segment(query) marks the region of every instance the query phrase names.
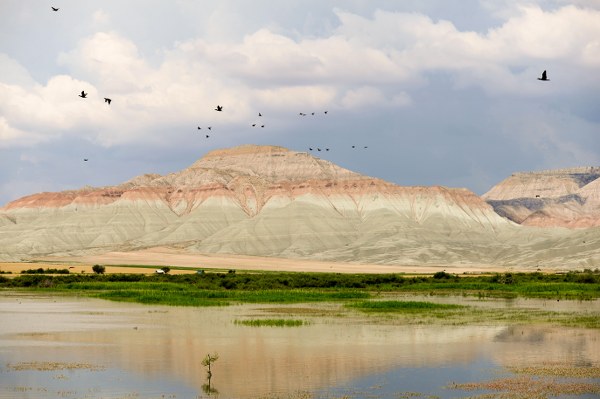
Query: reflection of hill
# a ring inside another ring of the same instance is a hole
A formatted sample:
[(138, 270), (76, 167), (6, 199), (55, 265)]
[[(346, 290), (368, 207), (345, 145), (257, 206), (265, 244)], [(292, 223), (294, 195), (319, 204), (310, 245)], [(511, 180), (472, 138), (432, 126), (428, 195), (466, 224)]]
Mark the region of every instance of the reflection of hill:
[[(344, 317), (322, 317), (311, 319), (312, 324), (295, 328), (249, 327), (234, 324), (234, 320), (274, 315), (254, 306), (241, 306), (222, 308), (171, 308), (122, 304), (88, 300), (82, 301), (29, 300), (12, 310), (12, 320), (20, 324), (10, 329), (2, 326), (1, 331), (34, 333), (17, 337), (19, 341), (11, 341), (11, 345), (24, 345), (35, 348), (37, 359), (87, 363), (122, 369), (139, 374), (150, 380), (161, 377), (203, 392), (206, 387), (206, 368), (200, 363), (206, 354), (217, 352), (221, 357), (212, 367), (211, 388), (217, 389), (223, 397), (257, 397), (330, 387), (358, 378), (398, 368), (414, 368), (466, 366), (482, 359), (491, 359), (504, 366), (518, 366), (550, 361), (566, 361), (578, 364), (600, 364), (599, 333), (595, 330), (538, 327), (464, 326), (414, 325), (410, 326), (378, 324), (379, 319)], [(310, 306), (333, 306), (329, 310), (336, 311), (335, 305), (318, 304)]]
[(211, 385), (226, 397), (259, 396), (280, 392), (290, 392), (327, 387), (367, 375), (398, 367), (425, 367), (469, 363), (487, 351), (486, 345), (502, 330), (497, 327), (439, 327), (372, 325), (344, 319), (323, 319), (308, 326), (296, 328), (258, 328), (235, 325), (232, 320), (257, 312), (248, 307), (222, 309), (169, 308), (168, 313), (144, 313), (136, 323), (137, 331), (130, 326), (115, 330), (48, 334), (45, 339), (76, 343), (94, 344), (85, 347), (85, 356), (100, 364), (111, 364), (149, 377), (168, 376), (200, 391), (206, 383), (206, 370), (200, 362), (207, 353), (219, 352), (220, 358), (214, 365)]
[(600, 364), (600, 344), (597, 331), (592, 330), (528, 326), (514, 326), (505, 329), (494, 338), (500, 344), (498, 350), (494, 352), (493, 357), (497, 362), (506, 366), (513, 366), (517, 367), (552, 362), (584, 366), (592, 364), (596, 365)]

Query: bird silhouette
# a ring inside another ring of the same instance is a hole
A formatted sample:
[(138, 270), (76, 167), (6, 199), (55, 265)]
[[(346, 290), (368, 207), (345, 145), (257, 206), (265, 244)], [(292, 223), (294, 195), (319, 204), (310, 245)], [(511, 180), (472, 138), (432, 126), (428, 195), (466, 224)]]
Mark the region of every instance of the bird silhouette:
[(217, 105), (218, 106), (214, 109), (217, 111), (221, 112), (223, 110), (223, 106)]
[(198, 126), (197, 129), (199, 130), (203, 129), (202, 128)]
[(329, 151), (329, 148), (324, 149), (327, 151)]
[(324, 114), (328, 114), (328, 111), (324, 111)]
[(209, 125), (208, 130), (212, 130), (212, 127), (210, 126)]
[(89, 160), (86, 158), (83, 159), (85, 163), (86, 162)]
[(538, 78), (538, 80), (545, 81), (549, 81), (548, 77), (547, 79), (547, 73), (545, 69), (542, 74), (541, 78)]
[(104, 98), (105, 103), (109, 103), (107, 104), (110, 105), (112, 100), (109, 98)]
[(55, 12), (59, 10), (59, 8), (51, 7), (54, 12), (55, 10)]
[(309, 150), (312, 151), (313, 151), (313, 148), (309, 147)]
[(80, 95), (78, 96), (82, 98), (87, 98), (87, 93), (86, 93), (83, 91), (82, 90)]
[(250, 126), (254, 127), (256, 126), (256, 125), (255, 123)]
[(316, 149), (320, 152), (322, 150), (319, 148)]
[(262, 117), (262, 115), (259, 111), (258, 116), (261, 117)]
[(352, 148), (355, 148), (355, 145), (352, 145)]
[(264, 123), (262, 126), (261, 124), (261, 128), (264, 128), (265, 127)]
[(209, 138), (211, 136), (207, 135), (206, 134), (206, 138)]

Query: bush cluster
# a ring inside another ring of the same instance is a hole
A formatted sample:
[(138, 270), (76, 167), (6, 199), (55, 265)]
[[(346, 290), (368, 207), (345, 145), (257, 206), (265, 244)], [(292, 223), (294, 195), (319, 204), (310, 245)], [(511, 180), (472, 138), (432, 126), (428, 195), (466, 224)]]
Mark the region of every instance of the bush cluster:
[[(149, 286), (162, 290), (171, 290), (244, 291), (328, 290), (342, 293), (359, 290), (384, 291), (449, 291), (467, 293), (514, 295), (520, 294), (528, 296), (547, 297), (571, 297), (575, 296), (600, 297), (600, 273), (588, 271), (560, 274), (522, 273), (509, 273), (481, 276), (460, 277), (443, 272), (439, 272), (432, 276), (408, 276), (397, 274), (355, 274), (280, 272), (270, 273), (250, 273), (210, 272), (199, 274), (155, 274), (151, 275), (137, 274), (76, 274), (54, 275), (25, 274), (12, 278), (0, 277), (0, 287), (23, 287), (86, 290), (88, 286), (92, 289), (112, 290), (129, 289), (144, 289)], [(106, 285), (99, 288), (100, 282)]]
[(21, 271), (21, 274), (70, 274), (69, 269), (52, 269), (48, 268), (44, 269), (43, 268), (40, 268), (36, 269), (29, 269)]

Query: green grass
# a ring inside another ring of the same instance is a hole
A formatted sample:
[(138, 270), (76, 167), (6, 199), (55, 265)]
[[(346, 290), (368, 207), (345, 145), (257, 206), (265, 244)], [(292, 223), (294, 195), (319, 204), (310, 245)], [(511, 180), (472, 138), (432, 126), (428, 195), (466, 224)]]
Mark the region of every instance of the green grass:
[(272, 327), (295, 327), (302, 326), (308, 324), (304, 321), (295, 319), (251, 319), (249, 320), (235, 320), (235, 324), (248, 326), (255, 327), (265, 327), (263, 326)]
[(321, 290), (263, 290), (257, 291), (235, 290), (216, 290), (196, 289), (185, 284), (163, 283), (76, 283), (68, 285), (68, 290), (79, 291), (86, 295), (108, 300), (177, 306), (225, 306), (235, 303), (289, 303), (322, 302), (329, 301), (333, 302), (369, 298), (370, 294), (366, 292), (345, 292)]
[[(440, 272), (432, 276), (407, 276), (399, 274), (349, 274), (329, 273), (255, 272), (217, 273), (170, 275), (117, 274), (20, 275), (10, 279), (0, 275), (0, 288), (38, 290), (93, 296), (112, 300), (181, 306), (221, 306), (233, 303), (288, 303), (363, 300), (371, 298), (375, 293), (410, 293), (464, 295), (483, 297), (521, 297), (582, 300), (600, 298), (600, 272), (586, 271), (563, 274), (513, 273), (462, 277)], [(389, 305), (386, 312), (395, 311)]]
[(429, 302), (414, 301), (385, 300), (387, 301), (361, 301), (348, 304), (346, 306), (354, 308), (367, 312), (410, 312), (414, 313), (419, 312), (425, 312), (435, 310), (453, 310), (463, 308), (466, 306), (451, 304), (441, 304)]

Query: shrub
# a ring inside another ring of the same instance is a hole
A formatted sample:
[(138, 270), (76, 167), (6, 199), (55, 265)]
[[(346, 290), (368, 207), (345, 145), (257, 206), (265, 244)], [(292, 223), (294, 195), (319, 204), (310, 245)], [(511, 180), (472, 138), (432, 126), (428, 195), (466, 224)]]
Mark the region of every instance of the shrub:
[(450, 274), (445, 272), (446, 271), (439, 271), (441, 272), (436, 272), (433, 276), (434, 279), (452, 279), (453, 277), (454, 276)]
[(105, 267), (97, 264), (93, 266), (92, 269), (96, 274), (104, 274), (105, 272)]

